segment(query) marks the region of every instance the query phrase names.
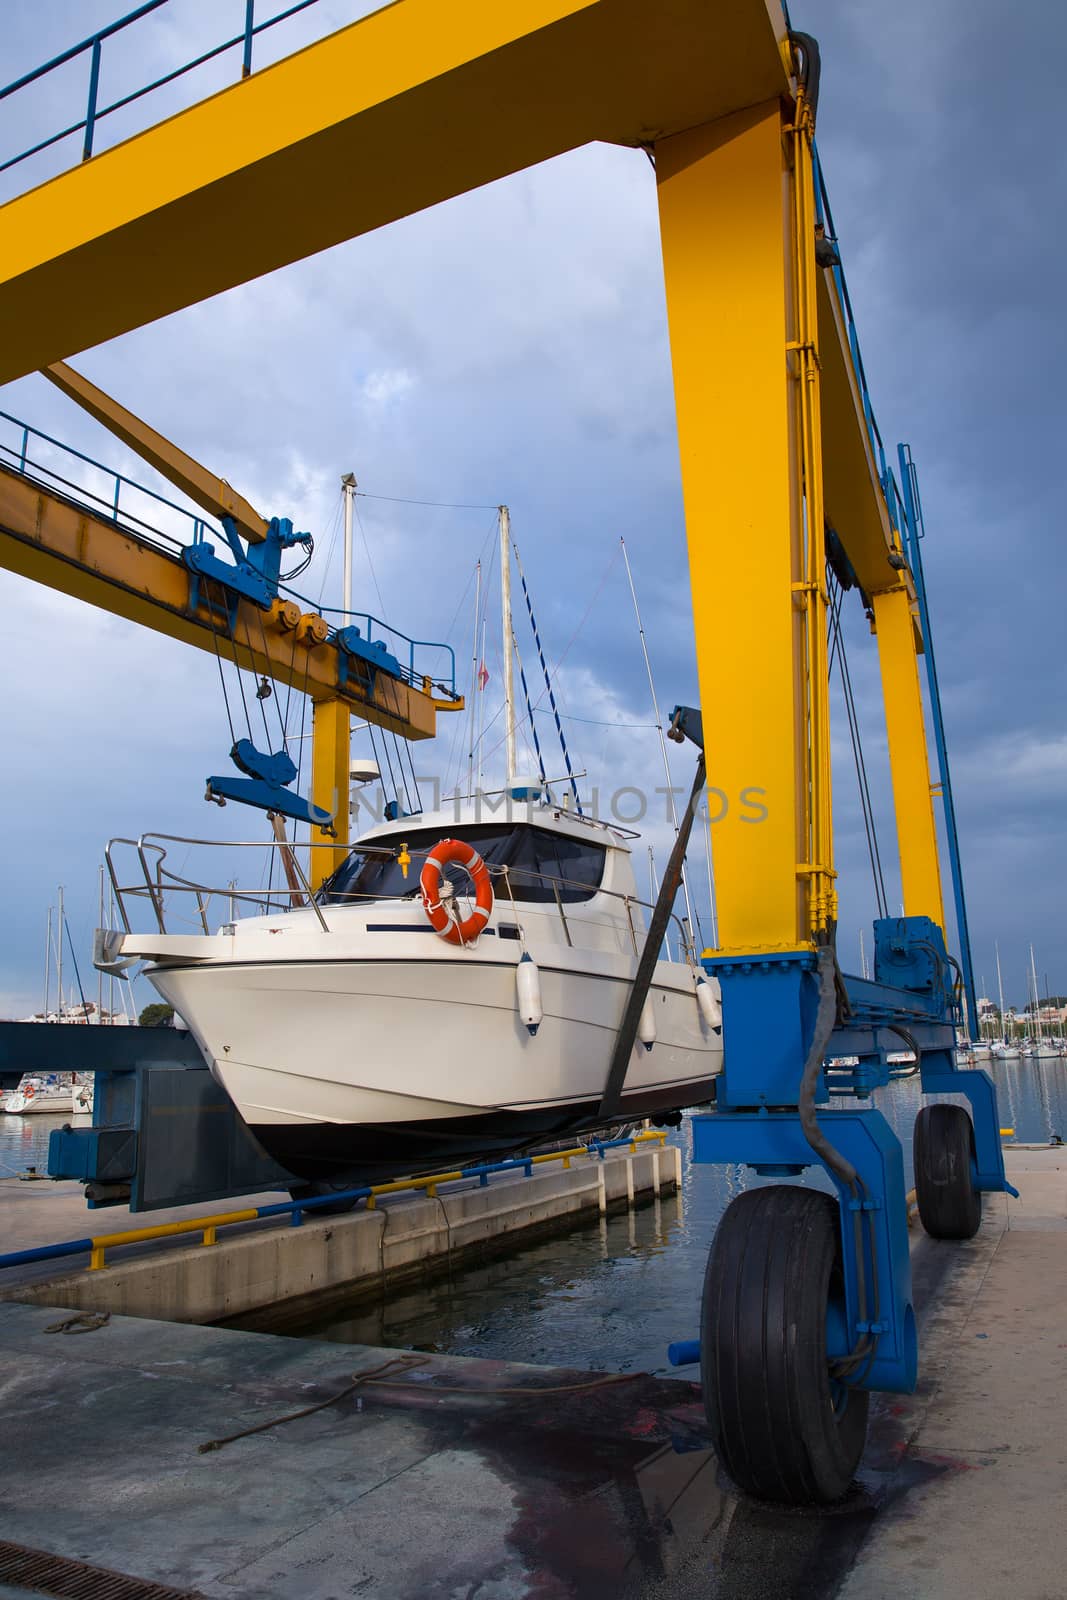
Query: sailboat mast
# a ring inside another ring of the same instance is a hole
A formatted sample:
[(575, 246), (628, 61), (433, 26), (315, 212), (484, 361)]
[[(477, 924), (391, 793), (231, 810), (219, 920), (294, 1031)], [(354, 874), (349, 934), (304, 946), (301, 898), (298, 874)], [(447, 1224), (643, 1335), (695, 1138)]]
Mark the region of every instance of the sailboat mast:
[(508, 506), (502, 505), (498, 508), (499, 521), (502, 612), (502, 635), (504, 704), (507, 788), (514, 786), (516, 774), (516, 731), (513, 674), (513, 630), (511, 600), (510, 519)]
[(57, 954), (58, 1011), (59, 1020), (63, 1019), (64, 1002), (63, 989), (63, 951), (65, 918), (64, 905), (64, 891), (63, 886), (58, 886), (58, 904), (57, 921), (58, 925)]
[(47, 917), (46, 946), (46, 956), (44, 974), (44, 1018), (47, 1022), (49, 1008), (51, 969), (52, 947), (52, 925), (53, 909), (49, 905)]
[(995, 942), (995, 957), (998, 987), (998, 1002), (999, 1006), (1002, 1042), (1007, 1042), (1001, 967), (999, 955), (999, 944)]
[(474, 625), (472, 648), (472, 664), (469, 731), (468, 779), (467, 790), (468, 798), (473, 798), (474, 790), (474, 769), (477, 725), (476, 714), (476, 707), (479, 690), (479, 660), (478, 651), (481, 602), (481, 559), (476, 563), (475, 588)]
[(351, 471), (342, 476), (341, 482), (344, 498), (343, 592), (342, 601), (346, 623), (352, 609), (353, 587), (353, 521), (354, 501), (357, 485), (357, 480)]
[[(99, 868), (99, 925), (102, 929), (104, 925), (104, 906), (105, 898), (104, 867), (102, 863)], [(103, 1021), (103, 971), (98, 968), (97, 1017), (97, 1025)]]
[(1034, 998), (1034, 1017), (1036, 1034), (1038, 1042), (1042, 1040), (1039, 991), (1033, 945), (1030, 944), (1030, 961)]

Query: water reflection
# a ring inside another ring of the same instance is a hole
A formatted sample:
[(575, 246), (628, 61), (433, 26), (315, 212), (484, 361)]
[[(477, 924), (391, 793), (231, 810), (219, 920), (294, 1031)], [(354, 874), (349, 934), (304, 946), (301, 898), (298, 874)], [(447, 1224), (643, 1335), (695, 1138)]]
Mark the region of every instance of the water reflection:
[(17, 1116), (0, 1113), (0, 1177), (14, 1177), (33, 1166), (42, 1173), (46, 1170), (49, 1136), (52, 1130), (72, 1121), (70, 1114)]

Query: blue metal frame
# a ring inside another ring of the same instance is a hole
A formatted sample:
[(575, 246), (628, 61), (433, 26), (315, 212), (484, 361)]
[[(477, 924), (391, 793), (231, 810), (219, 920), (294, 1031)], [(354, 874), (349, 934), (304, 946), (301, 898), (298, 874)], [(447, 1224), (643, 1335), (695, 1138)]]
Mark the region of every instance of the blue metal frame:
[(199, 603), (199, 578), (208, 578), (222, 585), (233, 594), (242, 596), (266, 611), (279, 594), (281, 557), (283, 552), (298, 544), (309, 547), (312, 535), (295, 531), (290, 519), (271, 519), (266, 538), (259, 544), (243, 544), (233, 519), (226, 514), (221, 519), (226, 542), (233, 556), (233, 562), (222, 562), (215, 553), (215, 547), (204, 535), (205, 526), (201, 521), (199, 534), (191, 545), (181, 548), (182, 560), (194, 576), (192, 588), (194, 606)]
[[(171, 556), (179, 556), (194, 575), (223, 585), (224, 610), (233, 620), (233, 596), (240, 594), (267, 610), (277, 595), (294, 599), (306, 610), (339, 620), (331, 626), (330, 639), (338, 649), (367, 658), (374, 666), (418, 687), (428, 680), (450, 696), (456, 693), (455, 649), (443, 642), (412, 639), (368, 613), (343, 613), (317, 604), (278, 577), (282, 550), (307, 539), (305, 534), (293, 534), (288, 519), (275, 519), (271, 526), (276, 536), (259, 546), (245, 546), (226, 517), (221, 531), (195, 512), (0, 409), (0, 424), (8, 424), (15, 432), (16, 444), (0, 443), (0, 463), (133, 533), (136, 537)], [(189, 523), (193, 540), (187, 544), (127, 509), (122, 503), (124, 490), (135, 491)], [(40, 443), (108, 476), (113, 484), (112, 492), (100, 495), (47, 463), (36, 444)], [(429, 650), (447, 658), (447, 671), (426, 673), (418, 654)], [(193, 605), (202, 602), (208, 610), (217, 609), (217, 593), (192, 591)], [(226, 543), (236, 559), (231, 564), (215, 556), (212, 538)]]
[(921, 550), (924, 530), (917, 475), (908, 445), (899, 444), (898, 454), (903, 492), (904, 515), (902, 534), (917, 596), (944, 814), (957, 929), (969, 1028), (973, 1034), (977, 1031), (977, 1005), (957, 827), (941, 701)]
[[(856, 1184), (845, 1181), (807, 1142), (797, 1105), (801, 1073), (813, 1041), (818, 997), (815, 954), (811, 950), (733, 958), (705, 957), (703, 964), (721, 983), (723, 1014), (724, 1070), (717, 1084), (716, 1111), (693, 1118), (693, 1161), (747, 1164), (764, 1177), (793, 1177), (818, 1164), (824, 1167), (840, 1197), (847, 1326), (829, 1328), (828, 1358), (841, 1357), (873, 1340), (873, 1350), (846, 1382), (858, 1387), (908, 1393), (915, 1387), (917, 1360), (902, 1152), (899, 1140), (879, 1111), (864, 1101), (895, 1077), (920, 1071), (924, 1093), (965, 1095), (971, 1103), (977, 1149), (972, 1179), (979, 1190), (1015, 1192), (1005, 1177), (994, 1083), (983, 1071), (959, 1071), (954, 1063), (958, 1003), (942, 932), (929, 918), (882, 919), (875, 924), (875, 980), (843, 977), (849, 1009), (829, 1038), (814, 1099), (822, 1106), (832, 1097), (854, 1099), (854, 1106), (819, 1110), (819, 1130), (857, 1174)], [(916, 1052), (918, 1063), (902, 1069), (888, 1058), (906, 1047)], [(855, 1056), (856, 1065), (843, 1066), (841, 1058)], [(683, 1360), (695, 1359), (690, 1341)]]
[[(917, 1372), (917, 1340), (912, 1295), (903, 1159), (900, 1143), (882, 1114), (873, 1108), (822, 1111), (819, 1124), (836, 1149), (855, 1167), (863, 1188), (859, 1197), (831, 1173), (841, 1204), (847, 1329), (832, 1330), (828, 1357), (843, 1357), (866, 1337), (874, 1339), (874, 1354), (851, 1381), (855, 1387), (908, 1393), (914, 1389)], [(693, 1160), (700, 1162), (742, 1162), (764, 1173), (784, 1168), (796, 1172), (817, 1163), (795, 1112), (761, 1110), (757, 1112), (710, 1113), (692, 1118)], [(864, 1279), (867, 1287), (869, 1317), (860, 1318), (861, 1291), (855, 1245), (856, 1223), (862, 1243)]]

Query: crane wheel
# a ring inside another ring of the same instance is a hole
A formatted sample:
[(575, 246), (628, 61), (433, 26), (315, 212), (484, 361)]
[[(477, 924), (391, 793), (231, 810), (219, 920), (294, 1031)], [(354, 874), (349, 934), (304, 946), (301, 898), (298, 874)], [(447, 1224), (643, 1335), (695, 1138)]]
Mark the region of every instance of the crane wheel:
[(707, 1264), (701, 1318), (701, 1375), (708, 1422), (722, 1465), (742, 1490), (762, 1499), (793, 1504), (826, 1504), (840, 1499), (849, 1488), (866, 1444), (869, 1393), (832, 1380), (827, 1351), (827, 1325), (830, 1308), (839, 1326), (845, 1314), (839, 1209), (836, 1198), (814, 1189), (777, 1185), (746, 1191), (733, 1200), (719, 1224)]
[(938, 1103), (921, 1108), (915, 1120), (913, 1143), (916, 1195), (921, 1222), (926, 1232), (936, 1239), (961, 1240), (972, 1238), (980, 1226), (982, 1211), (981, 1192), (975, 1188), (973, 1174), (975, 1147), (973, 1124), (967, 1110), (956, 1104)]

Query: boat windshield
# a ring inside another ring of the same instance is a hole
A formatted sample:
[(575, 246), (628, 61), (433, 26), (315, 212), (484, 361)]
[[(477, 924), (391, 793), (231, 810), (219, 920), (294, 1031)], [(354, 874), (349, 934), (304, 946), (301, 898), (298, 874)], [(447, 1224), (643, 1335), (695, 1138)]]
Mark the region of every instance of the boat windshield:
[[(352, 852), (317, 894), (321, 904), (336, 904), (371, 898), (415, 898), (419, 893), (419, 877), (425, 857), (445, 836), (467, 841), (478, 851), (492, 871), (497, 894), (507, 898), (508, 892), (500, 869), (507, 868), (507, 880), (515, 900), (535, 903), (562, 902), (571, 903), (592, 899), (602, 881), (606, 855), (604, 845), (529, 825), (475, 824), (446, 830), (413, 828), (407, 835), (367, 844)], [(463, 893), (470, 881), (463, 868), (453, 864), (445, 868), (446, 877)], [(412, 859), (405, 877), (396, 856), (403, 841)]]

